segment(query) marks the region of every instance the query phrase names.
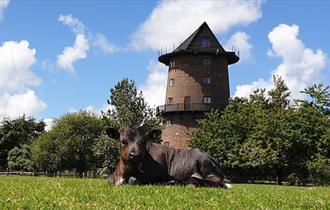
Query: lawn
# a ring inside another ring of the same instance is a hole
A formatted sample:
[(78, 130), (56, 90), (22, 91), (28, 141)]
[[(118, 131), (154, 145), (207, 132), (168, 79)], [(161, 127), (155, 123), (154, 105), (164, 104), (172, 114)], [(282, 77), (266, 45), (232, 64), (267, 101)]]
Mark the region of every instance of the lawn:
[(106, 209), (330, 209), (330, 187), (297, 187), (266, 185), (238, 184), (234, 184), (232, 189), (196, 188), (173, 186), (118, 186), (120, 187), (109, 186), (105, 180), (101, 179), (82, 179), (60, 178), (34, 177), (0, 176), (0, 209)]

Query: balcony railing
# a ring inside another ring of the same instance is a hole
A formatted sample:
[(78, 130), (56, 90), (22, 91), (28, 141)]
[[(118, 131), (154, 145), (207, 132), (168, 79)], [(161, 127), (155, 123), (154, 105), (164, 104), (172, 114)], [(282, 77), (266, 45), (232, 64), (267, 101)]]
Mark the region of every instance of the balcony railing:
[(168, 104), (162, 105), (157, 107), (157, 113), (162, 114), (162, 113), (175, 112), (205, 112), (210, 111), (214, 108), (219, 108), (217, 109), (223, 110), (224, 109), (226, 105), (224, 104), (209, 104), (197, 103), (193, 103), (187, 104), (179, 103), (177, 104)]

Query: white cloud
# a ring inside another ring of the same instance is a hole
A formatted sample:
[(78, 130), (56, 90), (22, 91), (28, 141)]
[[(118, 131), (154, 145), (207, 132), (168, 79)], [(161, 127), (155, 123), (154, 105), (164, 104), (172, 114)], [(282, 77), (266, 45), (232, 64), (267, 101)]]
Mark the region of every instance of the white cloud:
[(166, 86), (167, 80), (167, 67), (162, 64), (158, 62), (152, 61), (149, 64), (148, 68), (149, 70), (149, 74), (147, 79), (144, 84), (139, 87), (138, 89), (142, 91), (144, 96), (149, 105), (153, 106), (157, 106), (165, 103)]
[(0, 3), (0, 21), (3, 20), (4, 11), (8, 5), (10, 1), (8, 0), (1, 0)]
[(157, 50), (166, 46), (169, 47), (180, 44), (185, 39), (199, 26), (205, 21), (209, 24), (213, 32), (221, 34), (227, 32), (229, 28), (239, 25), (247, 25), (258, 20), (262, 16), (261, 9), (262, 0), (252, 0), (248, 1), (244, 0), (233, 0), (231, 1), (161, 1), (146, 20), (142, 23), (135, 33), (133, 33), (130, 45), (135, 49), (140, 50), (149, 48)]
[(103, 34), (97, 33), (95, 36), (94, 45), (98, 47), (106, 54), (108, 54), (116, 52), (120, 50), (120, 48), (114, 44), (109, 42), (108, 40)]
[(78, 61), (79, 60), (84, 59), (87, 57), (87, 53), (89, 49), (89, 46), (88, 41), (84, 34), (77, 34), (74, 45), (71, 47), (72, 46), (67, 47), (63, 50), (62, 54), (58, 55), (57, 60), (57, 65), (62, 68), (68, 71), (73, 73), (74, 71), (74, 63)]
[(108, 104), (104, 104), (98, 107), (96, 107), (92, 105), (90, 105), (84, 108), (80, 109), (74, 108), (70, 108), (68, 111), (68, 113), (75, 113), (81, 111), (85, 111), (92, 114), (99, 116), (101, 116), (102, 112), (107, 112), (110, 108), (110, 110), (114, 110), (114, 106)]
[(47, 131), (47, 132), (51, 130), (55, 124), (56, 123), (56, 119), (50, 118), (45, 118), (47, 119), (43, 119), (43, 122), (47, 125), (45, 127), (45, 131)]
[(76, 35), (75, 41), (73, 46), (71, 46), (65, 47), (61, 54), (57, 56), (57, 65), (61, 68), (68, 71), (73, 73), (75, 69), (74, 68), (74, 63), (87, 57), (87, 53), (90, 49), (89, 45), (89, 41), (86, 36), (85, 32), (86, 28), (79, 20), (75, 18), (70, 15), (60, 15), (58, 19), (61, 22), (65, 25), (69, 26)]
[[(240, 59), (239, 62), (246, 62), (250, 60), (251, 60), (252, 50), (253, 46), (249, 42), (250, 37), (248, 34), (239, 31), (232, 35), (230, 39), (228, 40), (224, 46), (225, 49), (231, 51), (236, 51), (234, 50), (237, 49), (239, 50), (239, 55)], [(231, 49), (234, 48), (235, 48), (235, 49)]]
[(11, 41), (4, 42), (0, 48), (0, 91), (11, 92), (20, 90), (24, 90), (28, 86), (37, 86), (41, 80), (30, 71), (31, 66), (35, 63), (36, 59), (35, 58), (36, 50), (29, 48), (29, 42), (25, 40), (19, 42)]
[(112, 110), (114, 109), (114, 106), (107, 104), (103, 104), (103, 105), (99, 107), (95, 107), (91, 105), (83, 109), (83, 110), (94, 114), (98, 116), (100, 116), (102, 112), (107, 112), (109, 109)]
[(271, 73), (270, 78), (266, 80), (261, 79), (250, 84), (237, 86), (235, 96), (248, 96), (255, 88), (263, 88), (270, 89), (272, 86), (272, 75), (276, 75), (280, 76), (284, 79), (292, 94), (291, 94), (293, 98), (301, 98), (304, 96), (298, 92), (304, 89), (304, 88), (313, 84), (318, 80), (323, 69), (325, 69), (327, 60), (327, 55), (322, 50), (318, 49), (314, 52), (312, 49), (305, 47), (304, 43), (298, 38), (299, 32), (299, 28), (296, 24), (291, 26), (284, 24), (280, 24), (271, 31), (268, 35), (269, 40), (272, 45), (272, 49), (267, 52), (268, 55), (272, 57), (279, 57), (282, 59), (282, 63), (275, 68)]
[(7, 117), (14, 118), (21, 116), (24, 114), (28, 116), (33, 116), (45, 109), (47, 105), (36, 96), (35, 92), (27, 88), (30, 86), (37, 86), (42, 80), (32, 73), (31, 68), (36, 60), (35, 55), (37, 50), (29, 48), (29, 42), (25, 40), (18, 42), (12, 41), (4, 42), (0, 48), (0, 120)]
[(24, 114), (27, 116), (33, 116), (40, 112), (47, 107), (46, 103), (40, 100), (36, 95), (34, 91), (30, 90), (26, 90), (25, 92), (21, 93), (10, 94), (6, 93), (0, 95), (0, 119), (2, 119), (8, 117), (11, 119), (13, 119), (23, 115)]
[(60, 15), (58, 19), (58, 21), (62, 22), (65, 25), (69, 26), (74, 33), (77, 34), (85, 34), (85, 32), (86, 26), (76, 18), (75, 18), (70, 14), (68, 15)]

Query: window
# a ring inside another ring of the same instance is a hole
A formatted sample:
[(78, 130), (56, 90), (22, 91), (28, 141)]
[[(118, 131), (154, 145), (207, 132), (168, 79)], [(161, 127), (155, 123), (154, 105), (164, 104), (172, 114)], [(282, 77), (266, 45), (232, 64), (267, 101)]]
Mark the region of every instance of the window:
[(170, 79), (169, 82), (169, 86), (172, 87), (173, 87), (175, 83), (175, 79)]
[(204, 66), (208, 66), (211, 65), (211, 60), (208, 58), (204, 58), (203, 57), (202, 62)]
[(173, 97), (169, 97), (168, 100), (168, 104), (173, 104)]
[(204, 96), (203, 99), (203, 103), (206, 104), (211, 104), (212, 102), (212, 100), (210, 96)]
[(164, 142), (164, 144), (165, 146), (169, 146), (169, 142)]
[(209, 47), (210, 45), (209, 38), (207, 37), (201, 37), (200, 40), (201, 47)]
[(210, 85), (211, 83), (211, 81), (209, 77), (203, 77), (202, 80), (202, 84), (205, 85)]
[(174, 68), (175, 66), (175, 61), (171, 61), (169, 64), (170, 68)]

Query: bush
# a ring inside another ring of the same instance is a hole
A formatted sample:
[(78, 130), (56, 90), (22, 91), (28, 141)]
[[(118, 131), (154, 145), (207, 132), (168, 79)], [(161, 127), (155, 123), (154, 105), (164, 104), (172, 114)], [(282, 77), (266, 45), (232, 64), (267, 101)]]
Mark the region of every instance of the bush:
[(29, 145), (24, 144), (21, 148), (17, 147), (15, 147), (11, 150), (8, 153), (8, 167), (10, 170), (29, 171), (33, 171), (34, 167), (34, 165), (32, 159), (31, 149)]
[(99, 163), (101, 163), (102, 170), (99, 170), (98, 173), (99, 175), (104, 176), (109, 174), (114, 170), (119, 159), (119, 141), (117, 140), (111, 139), (105, 135), (101, 135), (97, 138), (96, 138), (92, 149), (94, 154), (97, 158)]
[(317, 155), (315, 159), (314, 159), (308, 163), (308, 168), (310, 172), (310, 178), (312, 182), (316, 185), (330, 185), (330, 159), (322, 157), (323, 156)]

